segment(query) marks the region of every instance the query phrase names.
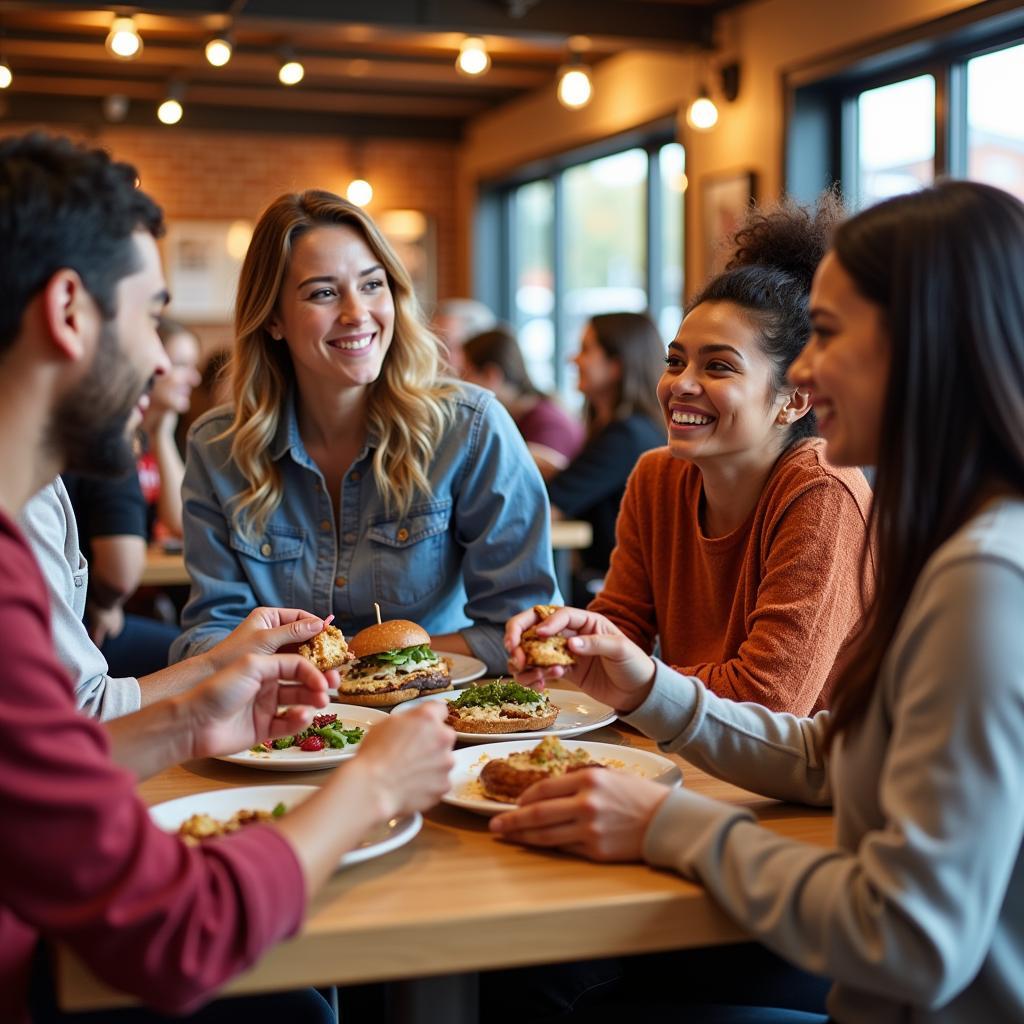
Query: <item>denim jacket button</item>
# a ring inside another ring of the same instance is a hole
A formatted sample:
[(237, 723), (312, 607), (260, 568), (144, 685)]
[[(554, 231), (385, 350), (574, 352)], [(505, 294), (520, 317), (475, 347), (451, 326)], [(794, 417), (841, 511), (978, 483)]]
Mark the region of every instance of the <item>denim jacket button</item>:
[(342, 576), (338, 576), (335, 580), (335, 586), (339, 588), (346, 586), (347, 581), (346, 577)]
[(344, 536), (345, 543), (349, 544), (353, 544), (358, 540), (358, 535), (354, 532), (347, 532)]
[(403, 527), (398, 530), (396, 534), (396, 539), (400, 542), (404, 542), (408, 539), (409, 535), (409, 530)]
[(330, 530), (332, 525), (330, 520), (325, 519), (321, 521), (320, 526), (321, 531), (326, 532)]
[(353, 471), (350, 475), (350, 480), (354, 482), (358, 482), (361, 478), (361, 473), (358, 471)]
[(264, 543), (260, 549), (262, 555), (266, 557), (271, 555), (272, 551), (272, 545), (269, 543)]

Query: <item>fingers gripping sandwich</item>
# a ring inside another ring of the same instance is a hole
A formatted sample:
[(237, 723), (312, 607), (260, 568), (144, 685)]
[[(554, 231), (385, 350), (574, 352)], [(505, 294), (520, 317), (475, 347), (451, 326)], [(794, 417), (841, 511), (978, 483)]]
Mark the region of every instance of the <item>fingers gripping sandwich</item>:
[(407, 620), (390, 620), (365, 628), (352, 638), (348, 646), (355, 659), (349, 666), (339, 685), (339, 700), (348, 703), (368, 706), (389, 707), (419, 696), (451, 689), (448, 664), (430, 649), (430, 635), (417, 624)]

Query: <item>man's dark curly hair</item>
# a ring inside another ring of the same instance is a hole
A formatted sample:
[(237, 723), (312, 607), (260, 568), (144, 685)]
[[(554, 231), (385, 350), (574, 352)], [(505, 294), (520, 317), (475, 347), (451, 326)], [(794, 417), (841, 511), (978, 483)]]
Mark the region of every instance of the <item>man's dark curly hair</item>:
[[(769, 209), (752, 209), (733, 238), (733, 254), (724, 272), (710, 280), (685, 308), (687, 313), (704, 302), (727, 301), (743, 308), (759, 331), (763, 350), (775, 366), (775, 387), (781, 391), (786, 387), (786, 371), (809, 340), (811, 326), (808, 308), (809, 291), (815, 271), (830, 245), (833, 232), (846, 213), (837, 190), (825, 191), (814, 207), (803, 207), (788, 199)], [(787, 440), (789, 445), (817, 433), (813, 410), (791, 424)]]
[(27, 305), (59, 269), (75, 269), (106, 319), (115, 316), (115, 289), (120, 280), (137, 269), (131, 235), (141, 228), (158, 238), (164, 229), (160, 207), (136, 186), (137, 175), (133, 166), (113, 161), (106, 152), (77, 145), (67, 139), (35, 132), (0, 142), (0, 302), (0, 358), (18, 335)]

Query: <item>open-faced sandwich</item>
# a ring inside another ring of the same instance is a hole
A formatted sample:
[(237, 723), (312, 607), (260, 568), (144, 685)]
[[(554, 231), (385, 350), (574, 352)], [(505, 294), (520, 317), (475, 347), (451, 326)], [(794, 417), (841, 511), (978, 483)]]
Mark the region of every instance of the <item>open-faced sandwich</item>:
[(467, 688), (456, 700), (449, 702), (448, 724), (457, 732), (468, 733), (496, 734), (531, 731), (547, 728), (554, 724), (560, 709), (550, 701), (548, 695), (508, 681), (499, 680)]
[(319, 634), (299, 647), (298, 653), (309, 661), (322, 672), (342, 668), (352, 660), (352, 655), (341, 631), (333, 625), (327, 625)]
[(431, 650), (429, 634), (417, 624), (407, 620), (389, 620), (363, 629), (351, 639), (348, 649), (355, 658), (344, 671), (339, 687), (339, 698), (342, 702), (364, 706), (387, 707), (421, 696), (452, 689), (448, 663)]
[[(529, 627), (522, 635), (520, 644), (526, 656), (526, 667), (575, 666), (575, 659), (568, 653), (566, 637), (559, 635), (540, 637), (536, 634), (535, 627)], [(552, 615), (558, 609), (547, 605), (535, 605), (533, 610), (542, 622)]]
[(557, 737), (547, 736), (532, 750), (513, 753), (507, 757), (489, 760), (483, 767), (479, 777), (484, 794), (491, 799), (514, 804), (519, 796), (530, 786), (547, 778), (593, 767), (604, 767), (581, 748), (571, 750), (565, 747)]

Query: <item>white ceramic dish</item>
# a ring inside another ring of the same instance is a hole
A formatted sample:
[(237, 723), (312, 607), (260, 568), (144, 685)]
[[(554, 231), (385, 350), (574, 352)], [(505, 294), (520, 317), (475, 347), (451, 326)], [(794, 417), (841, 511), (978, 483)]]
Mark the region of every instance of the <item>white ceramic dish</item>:
[[(316, 793), (316, 786), (294, 784), (229, 788), (196, 794), (161, 803), (150, 808), (150, 815), (155, 824), (166, 831), (175, 832), (183, 822), (194, 814), (205, 813), (217, 819), (230, 819), (235, 812), (243, 809), (272, 811), (280, 802), (290, 809)], [(343, 855), (337, 867), (347, 866), (378, 857), (410, 842), (422, 828), (422, 817), (417, 813), (399, 818), (392, 819), (366, 836), (358, 847)]]
[[(561, 709), (554, 725), (546, 729), (502, 734), (481, 734), (457, 732), (458, 742), (473, 744), (492, 744), (498, 741), (528, 740), (545, 736), (573, 737), (598, 729), (615, 721), (617, 716), (612, 708), (579, 691), (548, 689), (551, 702)], [(460, 695), (447, 692), (419, 698), (400, 704), (392, 709), (392, 713), (406, 711), (424, 701), (435, 700), (453, 701)]]
[[(488, 759), (506, 757), (511, 753), (532, 749), (538, 742), (536, 738), (468, 747), (454, 751), (455, 765), (450, 775), (450, 790), (442, 799), (445, 803), (487, 816), (510, 809), (513, 805), (485, 798), (479, 788), (478, 775)], [(595, 760), (620, 763), (615, 768), (645, 777), (671, 787), (681, 785), (682, 772), (674, 762), (661, 755), (615, 744), (584, 741), (566, 743), (570, 749), (582, 748)]]
[[(303, 751), (296, 747), (277, 750), (256, 752), (251, 750), (242, 751), (235, 754), (223, 756), (219, 760), (261, 770), (290, 772), (315, 770), (331, 768), (345, 760), (354, 756), (360, 745), (356, 743), (340, 748), (325, 748), (320, 751)], [(343, 727), (349, 729), (357, 726), (367, 729), (387, 718), (387, 714), (377, 709), (346, 704), (332, 703), (318, 710), (317, 714), (336, 713)]]
[(485, 663), (474, 657), (456, 653), (437, 651), (438, 655), (448, 660), (449, 664), (452, 685), (457, 688), (469, 685), (473, 681), (485, 675), (486, 671)]

